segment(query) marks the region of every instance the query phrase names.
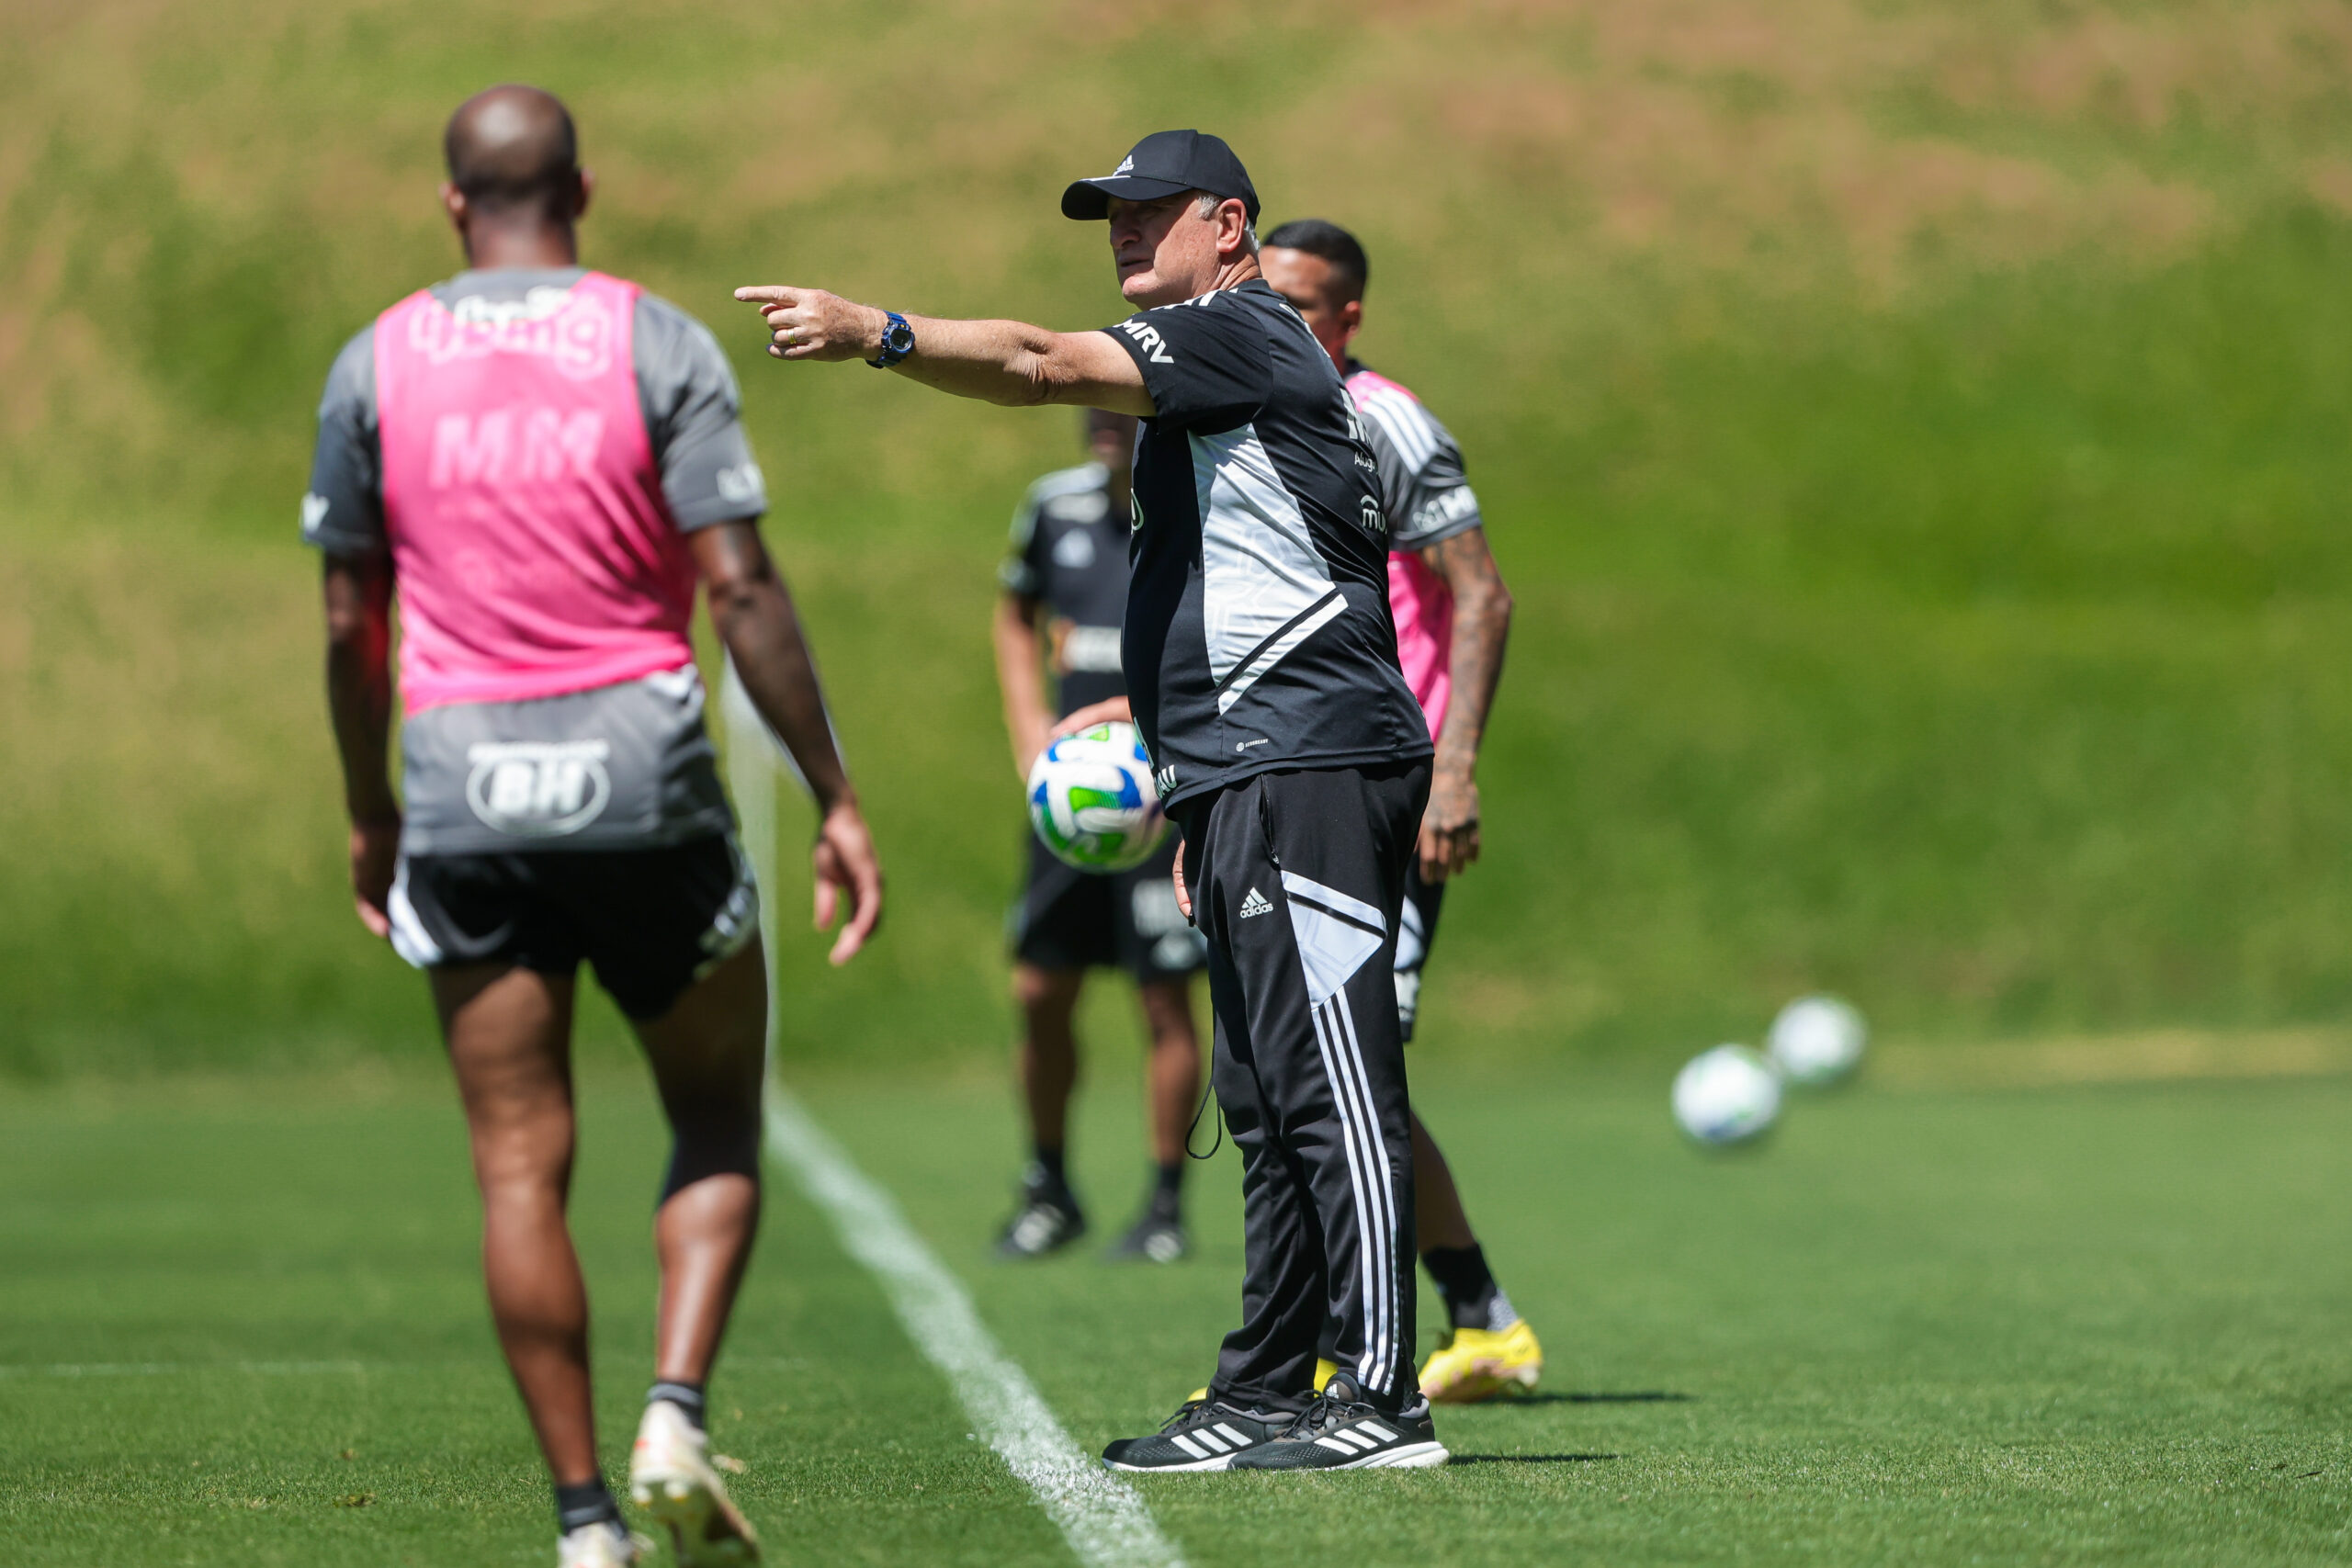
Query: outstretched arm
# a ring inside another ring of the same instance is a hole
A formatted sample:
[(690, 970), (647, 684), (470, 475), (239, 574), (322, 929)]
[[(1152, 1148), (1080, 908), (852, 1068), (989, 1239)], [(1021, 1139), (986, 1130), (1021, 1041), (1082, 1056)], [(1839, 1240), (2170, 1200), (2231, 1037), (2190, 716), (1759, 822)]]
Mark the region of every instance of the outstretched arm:
[[(909, 315), (916, 348), (894, 367), (899, 374), (948, 393), (1009, 406), (1075, 405), (1149, 417), (1157, 411), (1131, 356), (1102, 332), (1059, 333), (1017, 321), (950, 320)], [(820, 290), (784, 286), (738, 288), (734, 298), (758, 307), (772, 333), (771, 355), (788, 360), (870, 360), (880, 352), (888, 313)]]
[(815, 924), (820, 931), (832, 926), (840, 899), (847, 899), (846, 919), (830, 956), (833, 964), (844, 964), (862, 947), (881, 919), (883, 885), (877, 858), (831, 732), (820, 685), (788, 592), (764, 548), (754, 522), (743, 519), (698, 529), (685, 536), (707, 589), (713, 621), (756, 711), (784, 743), (817, 800), (821, 818), (811, 858), (815, 873)]
[(1421, 552), (1422, 559), (1448, 584), (1455, 604), (1449, 664), (1452, 699), (1435, 748), (1430, 799), (1423, 818), (1419, 847), (1423, 880), (1440, 882), (1478, 859), (1480, 849), (1480, 802), (1475, 778), (1476, 762), (1501, 670), (1514, 602), (1498, 574), (1481, 525), (1442, 538)]
[(389, 558), (380, 554), (325, 557), (322, 587), (327, 636), (326, 682), (333, 728), (345, 778), (351, 872), (358, 917), (379, 938), (390, 934), (386, 906), (394, 875), (401, 823), (401, 807), (389, 781), (389, 735), (392, 694), (389, 660), (392, 578)]

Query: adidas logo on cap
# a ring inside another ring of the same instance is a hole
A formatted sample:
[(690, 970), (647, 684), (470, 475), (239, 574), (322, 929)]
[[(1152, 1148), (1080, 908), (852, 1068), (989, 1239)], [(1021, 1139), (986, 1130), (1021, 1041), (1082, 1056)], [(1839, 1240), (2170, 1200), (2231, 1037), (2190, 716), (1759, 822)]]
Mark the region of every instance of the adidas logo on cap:
[(1134, 169), (1134, 158), (1130, 155), (1124, 159), (1118, 167), (1114, 170), (1112, 177), (1115, 177), (1128, 174)]
[(1246, 919), (1270, 912), (1273, 906), (1252, 886), (1248, 891), (1238, 911), (1238, 918)]

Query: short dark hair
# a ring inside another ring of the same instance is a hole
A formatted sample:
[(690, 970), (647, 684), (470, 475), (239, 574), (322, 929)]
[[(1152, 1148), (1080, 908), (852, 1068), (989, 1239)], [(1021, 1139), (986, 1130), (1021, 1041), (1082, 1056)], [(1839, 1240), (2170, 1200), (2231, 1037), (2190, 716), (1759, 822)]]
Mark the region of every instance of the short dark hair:
[(565, 220), (581, 178), (576, 128), (563, 103), (542, 89), (509, 84), (475, 95), (454, 114), (445, 132), (444, 147), (450, 180), (473, 208), (488, 216), (529, 210), (554, 220)]
[(1368, 259), (1363, 246), (1351, 233), (1333, 223), (1317, 218), (1287, 221), (1272, 231), (1263, 240), (1263, 246), (1295, 249), (1328, 261), (1343, 300), (1361, 299), (1368, 284)]

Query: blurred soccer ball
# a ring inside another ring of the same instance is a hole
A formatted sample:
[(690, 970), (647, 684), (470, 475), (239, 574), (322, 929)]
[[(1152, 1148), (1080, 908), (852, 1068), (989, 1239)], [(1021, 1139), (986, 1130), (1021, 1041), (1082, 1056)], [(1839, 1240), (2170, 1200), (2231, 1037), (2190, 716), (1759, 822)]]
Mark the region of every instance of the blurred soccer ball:
[(1679, 1072), (1672, 1089), (1672, 1108), (1678, 1124), (1693, 1140), (1711, 1146), (1724, 1146), (1754, 1139), (1772, 1126), (1781, 1106), (1781, 1079), (1762, 1055), (1744, 1045), (1723, 1043), (1696, 1056)]
[(1133, 725), (1114, 720), (1056, 739), (1038, 756), (1027, 780), (1030, 818), (1037, 836), (1057, 858), (1082, 871), (1109, 874), (1132, 869), (1149, 858), (1165, 835), (1166, 824), (1152, 779), (1148, 757)]
[(1768, 1037), (1767, 1053), (1788, 1081), (1805, 1086), (1825, 1086), (1850, 1074), (1860, 1063), (1867, 1040), (1867, 1029), (1861, 1015), (1849, 1004), (1830, 996), (1811, 996), (1791, 1002), (1775, 1019)]

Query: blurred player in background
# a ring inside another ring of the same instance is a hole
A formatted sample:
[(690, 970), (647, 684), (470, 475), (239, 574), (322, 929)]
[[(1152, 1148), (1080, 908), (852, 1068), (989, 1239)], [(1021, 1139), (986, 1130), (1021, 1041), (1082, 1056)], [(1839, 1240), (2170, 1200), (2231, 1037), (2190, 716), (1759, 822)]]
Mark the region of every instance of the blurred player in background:
[[(808, 781), (822, 811), (814, 857), (820, 927), (847, 900), (834, 962), (854, 954), (880, 916), (881, 877), (789, 598), (755, 528), (765, 503), (726, 360), (703, 325), (629, 283), (578, 265), (575, 228), (591, 194), (569, 113), (543, 91), (507, 85), (476, 96), (448, 122), (442, 201), (462, 241), (469, 270), (395, 305), (342, 351), (328, 379), (303, 532), (323, 552), (330, 703), (350, 810), (352, 872), (361, 919), (426, 974), (465, 1107), (484, 1213), (483, 1262), (495, 1328), (555, 1483), (561, 1568), (618, 1568), (639, 1558), (595, 1456), (584, 1284), (564, 1216), (575, 1134), (570, 1052), (576, 970), (583, 958), (634, 1025), (675, 1139), (653, 1226), (661, 1274), (654, 1377), (631, 1461), (631, 1494), (669, 1528), (683, 1564), (750, 1563), (759, 1551), (707, 1456), (705, 1390), (758, 1225), (765, 991), (755, 886), (717, 776), (688, 632), (698, 579), (743, 683)], [(404, 801), (388, 782), (390, 616), (400, 600)]]
[[(1446, 883), (1479, 856), (1479, 797), (1473, 773), (1498, 679), (1513, 605), (1487, 547), (1481, 513), (1453, 438), (1408, 389), (1354, 361), (1348, 348), (1361, 327), (1369, 262), (1355, 237), (1329, 222), (1307, 219), (1282, 224), (1266, 237), (1261, 261), (1268, 282), (1297, 308), (1342, 375), (1378, 465), (1383, 505), (1390, 523), (1389, 590), (1402, 667), (1427, 719), (1437, 751), (1394, 961), (1402, 1038), (1413, 1039), (1422, 967), (1434, 937)], [(1435, 1401), (1466, 1403), (1535, 1387), (1543, 1365), (1540, 1344), (1497, 1282), (1473, 1232), (1448, 1165), (1416, 1111), (1411, 1122), (1420, 1258), (1448, 1308), (1451, 1331), (1419, 1372), (1423, 1392)]]
[[(1023, 1023), (1017, 1065), (1034, 1144), (1018, 1211), (1004, 1228), (997, 1250), (1007, 1258), (1040, 1258), (1079, 1238), (1087, 1225), (1066, 1173), (1067, 1113), (1079, 1072), (1073, 1018), (1088, 967), (1124, 967), (1136, 981), (1150, 1040), (1147, 1071), (1154, 1177), (1144, 1212), (1107, 1255), (1114, 1259), (1174, 1262), (1189, 1250), (1182, 1215), (1184, 1141), (1200, 1090), (1200, 1052), (1191, 1008), (1191, 980), (1206, 964), (1204, 945), (1177, 906), (1170, 878), (1175, 841), (1131, 872), (1096, 875), (1065, 864), (1030, 833), (1028, 882), (1013, 918), (1014, 991)], [(992, 631), (998, 671), (1016, 769), (1024, 781), (1059, 716), (1125, 693), (1120, 660), (1120, 627), (1127, 593), (1133, 455), (1137, 423), (1134, 416), (1094, 410), (1083, 415), (1092, 462), (1044, 476), (1032, 486), (1015, 519)], [(1055, 680), (1050, 702), (1045, 681), (1048, 665)]]

